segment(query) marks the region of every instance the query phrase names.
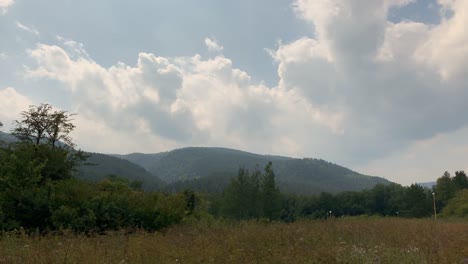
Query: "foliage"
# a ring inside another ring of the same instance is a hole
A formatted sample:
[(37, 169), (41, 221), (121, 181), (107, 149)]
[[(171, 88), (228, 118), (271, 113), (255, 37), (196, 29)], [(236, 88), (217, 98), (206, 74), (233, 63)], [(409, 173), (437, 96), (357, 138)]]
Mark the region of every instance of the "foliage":
[(16, 137), (18, 141), (9, 147), (16, 153), (28, 156), (29, 160), (44, 164), (41, 174), (42, 178), (40, 183), (44, 183), (48, 180), (58, 180), (71, 178), (73, 172), (80, 163), (87, 158), (82, 151), (73, 150), (74, 143), (69, 135), (75, 127), (72, 123), (71, 117), (73, 114), (69, 115), (66, 111), (60, 111), (54, 110), (50, 104), (42, 104), (38, 106), (30, 106), (28, 110), (21, 113), (22, 120), (15, 120), (16, 127), (12, 131), (12, 135)]
[(448, 203), (444, 208), (442, 212), (442, 216), (447, 217), (457, 217), (468, 218), (468, 188), (457, 192), (457, 193)]
[(182, 221), (186, 213), (187, 203), (191, 202), (188, 212), (193, 216), (197, 210), (197, 194), (190, 195), (188, 200), (183, 194), (167, 195), (156, 193), (144, 193), (140, 181), (132, 181), (112, 175), (96, 184), (84, 182), (73, 177), (74, 170), (85, 157), (82, 153), (71, 148), (73, 144), (69, 134), (74, 128), (69, 115), (62, 111), (55, 111), (48, 103), (36, 107), (32, 106), (22, 114), (23, 119), (16, 122), (16, 128), (12, 130), (18, 141), (0, 148), (0, 231), (8, 231), (22, 228), (30, 232), (45, 232), (53, 230), (69, 229), (78, 232), (105, 232), (109, 230), (130, 229), (142, 229), (153, 231)]
[(15, 121), (16, 127), (12, 130), (12, 134), (18, 138), (22, 142), (35, 144), (33, 145), (38, 145), (46, 141), (53, 147), (60, 141), (73, 148), (74, 144), (69, 135), (75, 127), (71, 118), (74, 114), (69, 114), (65, 111), (60, 111), (54, 110), (51, 104), (41, 104), (38, 106), (30, 106), (28, 110), (21, 113), (23, 119), (19, 121)]
[(281, 194), (275, 182), (275, 175), (272, 168), (272, 163), (270, 162), (266, 165), (264, 174), (261, 173), (257, 167), (251, 174), (247, 169), (240, 168), (237, 177), (233, 178), (224, 193), (221, 207), (224, 216), (237, 219), (265, 218), (270, 220), (277, 220), (281, 217), (282, 203), (282, 199)]

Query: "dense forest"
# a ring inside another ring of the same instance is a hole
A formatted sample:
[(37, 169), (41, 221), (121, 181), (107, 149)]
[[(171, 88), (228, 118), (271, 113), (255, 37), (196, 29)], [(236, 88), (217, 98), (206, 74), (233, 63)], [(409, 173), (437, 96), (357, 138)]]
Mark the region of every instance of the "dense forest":
[[(298, 195), (280, 191), (275, 172), (275, 160), (265, 163), (264, 169), (257, 166), (252, 169), (240, 166), (234, 176), (223, 178), (226, 186), (217, 192), (205, 193), (188, 189), (178, 190), (177, 185), (167, 186), (165, 191), (152, 192), (147, 191), (149, 184), (158, 185), (160, 180), (148, 183), (143, 181), (151, 176), (141, 167), (141, 174), (130, 179), (121, 177), (118, 167), (103, 178), (97, 178), (90, 174), (77, 179), (77, 169), (87, 165), (111, 162), (106, 157), (89, 155), (75, 148), (70, 133), (74, 128), (70, 113), (55, 110), (48, 104), (36, 105), (21, 113), (22, 120), (17, 121), (11, 133), (17, 140), (9, 143), (2, 143), (0, 150), (0, 230), (6, 231), (23, 229), (29, 232), (44, 232), (69, 229), (79, 232), (92, 232), (103, 233), (109, 230), (134, 230), (141, 229), (153, 231), (178, 223), (203, 219), (252, 219), (291, 222), (299, 218), (323, 219), (347, 216), (369, 216), (373, 215), (393, 217), (432, 217), (436, 213), (443, 217), (468, 217), (468, 180), (464, 171), (457, 171), (453, 177), (446, 171), (431, 190), (415, 184), (407, 187), (396, 184), (378, 184), (368, 190), (333, 193), (324, 192), (314, 195)], [(213, 175), (212, 183), (220, 175)]]

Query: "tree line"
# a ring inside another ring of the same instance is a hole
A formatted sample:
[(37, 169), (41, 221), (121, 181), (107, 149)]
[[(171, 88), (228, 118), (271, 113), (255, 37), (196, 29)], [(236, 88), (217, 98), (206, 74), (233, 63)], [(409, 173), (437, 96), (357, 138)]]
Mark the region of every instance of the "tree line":
[[(217, 216), (238, 219), (266, 218), (270, 220), (280, 220), (288, 222), (293, 221), (298, 218), (323, 219), (332, 217), (355, 216), (378, 216), (416, 218), (432, 217), (436, 214), (448, 217), (468, 217), (468, 179), (465, 171), (457, 171), (453, 177), (447, 172), (437, 180), (436, 185), (431, 188), (426, 188), (416, 184), (405, 186), (393, 183), (389, 184), (378, 184), (371, 189), (367, 190), (334, 194), (323, 192), (317, 195), (303, 196), (274, 192), (274, 199), (261, 194), (262, 187), (258, 170), (250, 174), (241, 168), (238, 176), (233, 179), (222, 195), (211, 195), (212, 202), (211, 213)], [(269, 203), (269, 209), (275, 211), (268, 214), (263, 213), (262, 201)], [(272, 171), (270, 162), (264, 171)], [(276, 186), (270, 190), (277, 190)]]

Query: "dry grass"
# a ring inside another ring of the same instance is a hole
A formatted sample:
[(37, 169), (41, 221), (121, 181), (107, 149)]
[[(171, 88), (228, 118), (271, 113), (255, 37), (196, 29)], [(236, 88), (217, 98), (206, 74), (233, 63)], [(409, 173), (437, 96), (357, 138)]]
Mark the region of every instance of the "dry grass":
[(468, 263), (468, 223), (461, 221), (449, 221), (388, 219), (337, 219), (326, 221), (300, 221), (292, 224), (251, 222), (245, 222), (234, 224), (214, 222), (210, 224), (206, 222), (176, 226), (161, 233), (139, 233), (128, 235), (116, 234), (90, 237), (70, 234), (41, 237), (28, 237), (24, 235), (5, 234), (0, 240), (0, 263), (221, 263), (225, 264), (230, 263)]

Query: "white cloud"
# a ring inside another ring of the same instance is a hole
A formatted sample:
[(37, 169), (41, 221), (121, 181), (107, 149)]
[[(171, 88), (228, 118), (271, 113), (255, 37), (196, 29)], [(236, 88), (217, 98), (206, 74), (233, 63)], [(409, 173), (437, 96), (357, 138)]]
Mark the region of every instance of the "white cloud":
[(4, 59), (8, 58), (8, 55), (4, 52), (0, 52), (0, 60), (4, 60)]
[(10, 87), (5, 87), (7, 88), (0, 89), (0, 120), (4, 125), (4, 130), (7, 131), (11, 128), (11, 124), (13, 120), (18, 120), (21, 112), (27, 109), (32, 102), (28, 97), (24, 96), (17, 92), (14, 88)]
[(14, 0), (0, 0), (0, 15), (3, 14), (5, 14), (10, 6), (14, 4)]
[(40, 34), (39, 31), (33, 28), (26, 26), (23, 24), (17, 21), (16, 22), (16, 26), (20, 29), (26, 32), (33, 34), (37, 36)]
[[(410, 1), (298, 0), (295, 5), (296, 10), (300, 16), (314, 25), (316, 38), (303, 38), (288, 44), (281, 44), (274, 55), (279, 64), (278, 71), (280, 86), (288, 90), (296, 91), (321, 110), (341, 114), (340, 130), (343, 136), (333, 142), (340, 146), (334, 156), (342, 156), (338, 160), (344, 159), (349, 161), (358, 156), (362, 161), (382, 157), (414, 141), (432, 137), (436, 134), (458, 129), (468, 123), (468, 119), (454, 114), (462, 112), (466, 113), (468, 108), (462, 98), (468, 97), (468, 90), (462, 85), (468, 73), (467, 62), (468, 41), (464, 41), (466, 33), (460, 31), (467, 22), (464, 15), (466, 8), (466, 1), (455, 1), (449, 6), (455, 14), (438, 25), (429, 25), (407, 21), (395, 24), (387, 20), (388, 8), (393, 5), (402, 6)], [(439, 122), (440, 126), (435, 126), (433, 122)]]
[[(26, 73), (29, 78), (56, 80), (62, 82), (73, 98), (73, 109), (91, 123), (101, 123), (102, 131), (112, 131), (120, 136), (108, 137), (99, 143), (110, 147), (117, 137), (124, 135), (134, 139), (136, 133), (146, 133), (147, 138), (154, 138), (159, 144), (143, 146), (148, 150), (157, 151), (162, 146), (207, 145), (227, 146), (266, 152), (274, 151), (278, 153), (297, 155), (304, 152), (304, 144), (294, 144), (295, 137), (304, 138), (309, 134), (301, 129), (305, 126), (318, 132), (340, 134), (341, 113), (322, 111), (302, 98), (300, 94), (280, 87), (272, 88), (252, 83), (248, 74), (238, 69), (233, 68), (230, 60), (220, 56), (210, 59), (204, 59), (198, 55), (190, 57), (165, 58), (146, 53), (139, 53), (138, 62), (134, 67), (121, 63), (105, 68), (88, 58), (79, 56), (58, 46), (39, 44), (36, 49), (27, 52), (37, 63), (36, 67), (27, 69)], [(276, 139), (289, 144), (282, 146), (269, 144)], [(134, 132), (137, 126), (140, 132)], [(298, 120), (290, 118), (294, 115)]]
[(440, 24), (430, 30), (429, 36), (424, 44), (419, 49), (416, 54), (418, 61), (423, 63), (438, 70), (439, 74), (445, 79), (448, 80), (460, 77), (466, 76), (466, 70), (468, 67), (468, 33), (466, 29), (468, 22), (468, 15), (466, 11), (468, 8), (468, 1), (462, 0), (453, 0), (443, 4), (454, 14), (448, 18), (444, 18)]
[(219, 44), (218, 43), (216, 40), (208, 38), (205, 38), (205, 44), (209, 51), (219, 52), (223, 51), (224, 47)]

